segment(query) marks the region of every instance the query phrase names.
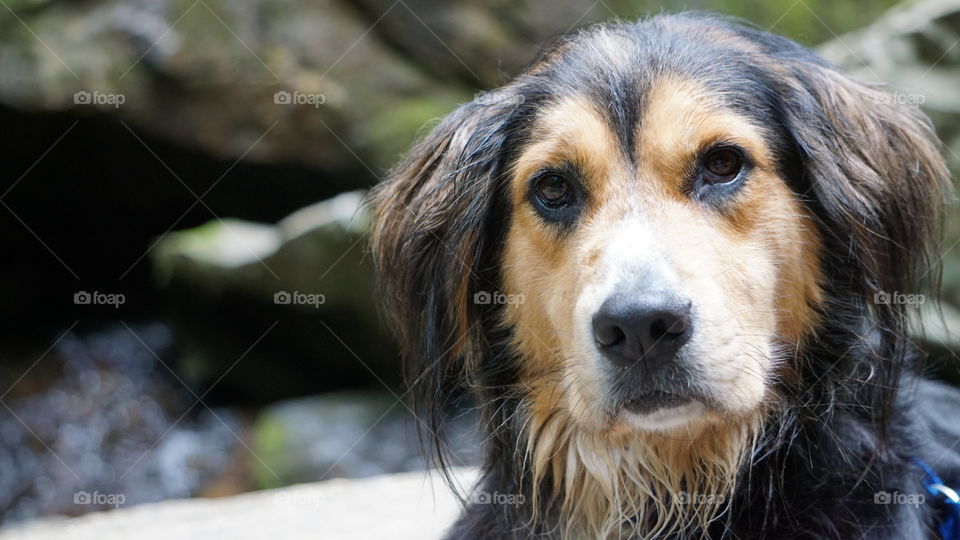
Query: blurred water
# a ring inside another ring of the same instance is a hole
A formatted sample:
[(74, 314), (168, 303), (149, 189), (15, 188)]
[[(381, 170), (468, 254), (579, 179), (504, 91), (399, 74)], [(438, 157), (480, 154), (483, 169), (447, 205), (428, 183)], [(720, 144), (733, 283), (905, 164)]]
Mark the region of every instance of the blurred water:
[(41, 382), (41, 390), (28, 396), (4, 400), (10, 410), (0, 409), (0, 515), (4, 521), (15, 521), (51, 513), (77, 514), (92, 510), (170, 498), (190, 496), (229, 465), (229, 456), (238, 442), (233, 433), (241, 429), (238, 417), (226, 410), (208, 410), (189, 393), (159, 361), (170, 362), (173, 335), (165, 325), (155, 324), (141, 327), (115, 328), (85, 337), (67, 335), (43, 362), (54, 368), (55, 379)]
[[(159, 323), (126, 327), (121, 325), (83, 335), (68, 334), (0, 402), (0, 524), (53, 514), (71, 515), (172, 498), (225, 495), (253, 489), (334, 478), (354, 478), (426, 468), (414, 435), (416, 420), (394, 392), (384, 388), (337, 392), (288, 400), (243, 413), (217, 405), (209, 409), (165, 366), (174, 367), (178, 356), (175, 337), (168, 326)], [(451, 421), (449, 445), (457, 465), (477, 464), (481, 454), (473, 415), (467, 413)], [(1, 391), (24, 372), (17, 371)]]

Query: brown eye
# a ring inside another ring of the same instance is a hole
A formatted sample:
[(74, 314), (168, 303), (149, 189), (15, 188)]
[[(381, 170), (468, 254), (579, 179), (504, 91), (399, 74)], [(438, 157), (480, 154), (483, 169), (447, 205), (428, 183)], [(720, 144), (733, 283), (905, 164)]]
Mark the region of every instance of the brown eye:
[(721, 183), (730, 181), (740, 172), (743, 162), (739, 153), (732, 149), (728, 148), (718, 148), (708, 153), (704, 162), (704, 167), (709, 174), (705, 175), (708, 181), (715, 183)]
[(569, 181), (559, 174), (553, 173), (549, 173), (543, 175), (537, 179), (535, 186), (535, 191), (537, 199), (544, 205), (550, 208), (558, 208), (572, 204), (574, 197), (574, 190)]

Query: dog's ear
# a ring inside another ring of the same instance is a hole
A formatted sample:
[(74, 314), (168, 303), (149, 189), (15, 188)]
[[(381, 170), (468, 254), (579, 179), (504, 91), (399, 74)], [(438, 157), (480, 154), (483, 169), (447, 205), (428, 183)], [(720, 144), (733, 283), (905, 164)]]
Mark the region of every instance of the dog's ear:
[(372, 201), (375, 206), (371, 243), (384, 304), (393, 323), (407, 366), (408, 383), (427, 393), (428, 405), (435, 400), (447, 382), (479, 346), (483, 334), (477, 324), (480, 314), (473, 297), (490, 268), (503, 218), (496, 209), (508, 121), (516, 107), (499, 95), (502, 90), (461, 106), (447, 117), (410, 151), (403, 162), (373, 191)]
[[(897, 294), (932, 292), (939, 280), (939, 242), (945, 203), (952, 189), (949, 174), (940, 152), (939, 142), (927, 118), (902, 95), (889, 94), (847, 76), (809, 56), (781, 57), (777, 63), (786, 72), (779, 84), (785, 114), (784, 123), (794, 146), (792, 172), (797, 191), (817, 218), (823, 239), (828, 301), (825, 316), (854, 331), (849, 333), (866, 349), (865, 354), (850, 354), (841, 368), (846, 376), (866, 380), (874, 389), (865, 396), (885, 419), (893, 404), (901, 370), (909, 351), (908, 305), (898, 302)], [(870, 363), (857, 365), (852, 359), (870, 359)]]
[(882, 299), (884, 294), (918, 292), (926, 278), (937, 275), (932, 251), (938, 243), (945, 201), (951, 189), (948, 169), (939, 151), (940, 144), (927, 118), (902, 95), (889, 94), (857, 81), (825, 65), (813, 61), (790, 64), (792, 89), (788, 92), (787, 123), (796, 144), (802, 165), (801, 194), (811, 197), (817, 205), (830, 241), (840, 242), (842, 248), (831, 253), (841, 259), (837, 262), (854, 272), (852, 286), (872, 303), (875, 297)]

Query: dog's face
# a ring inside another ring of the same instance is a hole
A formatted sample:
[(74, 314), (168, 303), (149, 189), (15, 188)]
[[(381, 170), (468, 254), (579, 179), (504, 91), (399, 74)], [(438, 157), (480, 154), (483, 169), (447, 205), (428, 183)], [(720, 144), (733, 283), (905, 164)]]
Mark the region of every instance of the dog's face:
[[(472, 388), (503, 453), (522, 447), (527, 455), (501, 458), (531, 464), (534, 484), (544, 481), (560, 491), (569, 522), (591, 523), (585, 530), (612, 530), (653, 503), (664, 505), (672, 492), (730, 488), (760, 429), (778, 415), (846, 396), (884, 419), (894, 400), (905, 349), (905, 307), (873, 300), (878, 292), (911, 291), (926, 274), (950, 179), (931, 130), (920, 112), (836, 71), (806, 49), (786, 39), (710, 17), (681, 15), (592, 29), (560, 41), (512, 83), (456, 110), (429, 134), (377, 190), (373, 251), (415, 388), (435, 404), (454, 394), (459, 384)], [(662, 507), (655, 514), (662, 524), (690, 510)], [(695, 510), (706, 523), (714, 510)]]
[[(508, 172), (510, 223), (502, 259), (504, 291), (525, 301), (508, 307), (505, 314), (523, 358), (523, 378), (537, 383), (543, 408), (563, 407), (584, 428), (598, 430), (667, 430), (748, 415), (771, 399), (770, 389), (785, 368), (783, 352), (809, 330), (820, 298), (820, 242), (811, 218), (778, 168), (777, 154), (784, 141), (756, 118), (746, 114), (694, 73), (650, 73), (630, 65), (630, 44), (608, 36), (591, 54), (600, 55), (596, 68), (628, 69), (602, 82), (622, 86), (620, 94), (587, 83), (557, 95), (539, 109)], [(617, 120), (616, 112), (633, 106), (633, 118)], [(738, 85), (737, 74), (724, 71), (725, 83)], [(606, 102), (598, 97), (612, 95), (632, 102)]]

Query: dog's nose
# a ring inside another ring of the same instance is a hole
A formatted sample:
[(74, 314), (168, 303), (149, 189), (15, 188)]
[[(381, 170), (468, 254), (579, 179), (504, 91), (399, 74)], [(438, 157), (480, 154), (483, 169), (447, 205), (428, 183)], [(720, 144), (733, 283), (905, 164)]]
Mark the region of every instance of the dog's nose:
[(645, 364), (654, 365), (672, 361), (680, 347), (688, 341), (691, 333), (691, 302), (670, 294), (651, 294), (636, 296), (619, 294), (607, 299), (593, 317), (593, 331), (599, 349), (611, 362), (623, 366), (631, 366), (642, 360)]

